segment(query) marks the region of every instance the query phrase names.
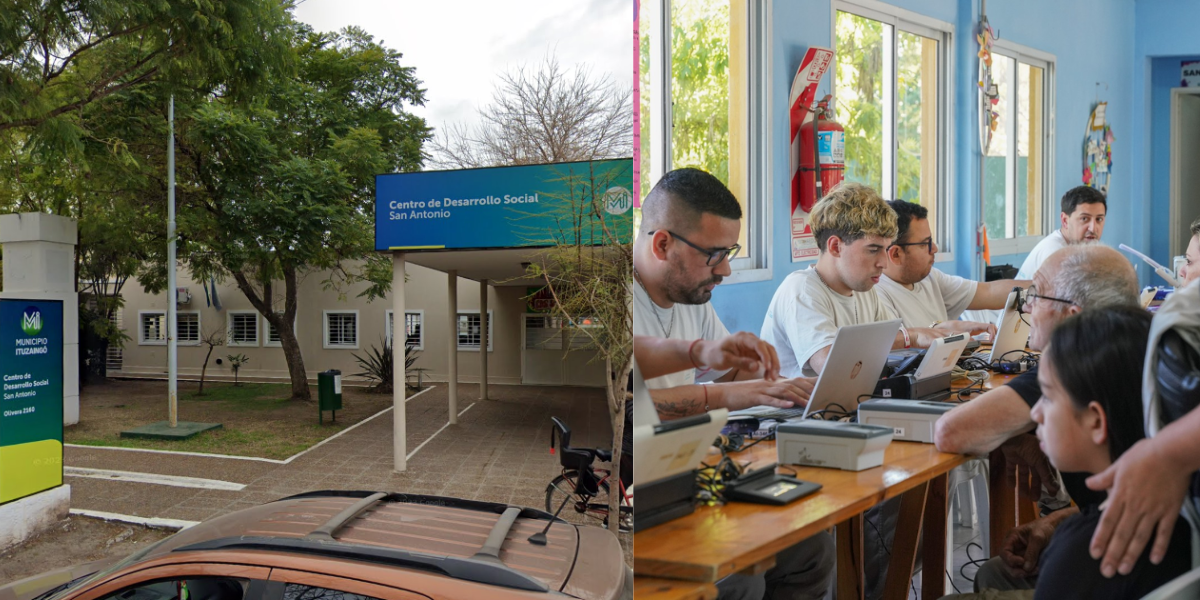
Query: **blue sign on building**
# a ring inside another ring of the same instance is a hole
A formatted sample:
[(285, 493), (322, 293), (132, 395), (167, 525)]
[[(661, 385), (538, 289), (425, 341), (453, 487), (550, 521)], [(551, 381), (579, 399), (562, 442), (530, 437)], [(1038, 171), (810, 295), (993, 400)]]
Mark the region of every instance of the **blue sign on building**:
[(548, 247), (563, 244), (602, 245), (615, 241), (628, 244), (632, 235), (632, 158), (566, 163), (380, 175), (376, 177), (375, 250), (433, 251), (452, 249), (483, 249)]

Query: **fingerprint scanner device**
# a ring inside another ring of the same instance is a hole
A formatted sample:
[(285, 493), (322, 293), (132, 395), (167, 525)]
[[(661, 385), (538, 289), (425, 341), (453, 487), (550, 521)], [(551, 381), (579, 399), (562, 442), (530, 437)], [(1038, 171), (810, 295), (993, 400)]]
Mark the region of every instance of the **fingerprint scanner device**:
[(705, 457), (728, 417), (727, 409), (717, 409), (707, 413), (656, 424), (640, 424), (634, 426), (634, 442), (636, 450), (634, 458), (637, 507), (634, 518), (634, 530), (638, 531), (692, 513), (695, 507), (693, 501), (696, 490), (695, 470)]
[(874, 425), (810, 419), (780, 423), (776, 428), (777, 460), (781, 463), (833, 468), (852, 471), (860, 471), (882, 465), (885, 449), (893, 438), (893, 428)]
[(937, 339), (930, 347), (919, 355), (919, 360), (915, 361), (911, 358), (902, 361), (892, 375), (878, 382), (874, 393), (876, 397), (938, 401), (949, 398), (953, 368), (966, 347), (969, 337), (965, 334), (958, 334)]
[(1001, 360), (1008, 361), (1016, 360), (1018, 351), (1024, 351), (1029, 337), (1029, 327), (1021, 317), (1018, 307), (1018, 300), (1019, 288), (1015, 288), (1009, 295), (998, 319), (996, 325), (996, 335), (991, 348), (991, 352), (987, 360), (990, 364)]
[(934, 443), (934, 427), (937, 420), (944, 414), (955, 407), (955, 404), (945, 402), (897, 399), (873, 399), (860, 403), (858, 410), (858, 423), (890, 428), (893, 433), (892, 439), (928, 443)]
[(819, 490), (822, 486), (816, 483), (804, 481), (788, 476), (775, 473), (776, 463), (765, 467), (744, 473), (736, 479), (726, 484), (724, 495), (727, 499), (745, 502), (778, 505), (785, 505)]

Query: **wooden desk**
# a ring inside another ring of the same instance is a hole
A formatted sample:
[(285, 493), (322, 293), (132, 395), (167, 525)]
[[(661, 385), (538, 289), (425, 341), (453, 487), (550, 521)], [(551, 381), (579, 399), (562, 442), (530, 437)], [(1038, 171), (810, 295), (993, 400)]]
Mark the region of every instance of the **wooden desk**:
[(713, 583), (676, 580), (639, 576), (635, 576), (634, 587), (634, 597), (638, 600), (715, 600), (718, 592), (716, 587)]
[[(851, 568), (858, 578), (841, 578), (838, 597), (862, 597), (862, 513), (879, 502), (905, 494), (892, 555), (892, 567), (907, 562), (907, 568), (888, 568), (898, 583), (887, 582), (888, 597), (905, 597), (915, 556), (916, 540), (922, 513), (926, 530), (924, 564), (941, 565), (945, 563), (947, 472), (969, 459), (965, 456), (938, 452), (933, 445), (908, 442), (893, 442), (886, 448), (884, 466), (857, 472), (811, 467), (796, 467), (798, 478), (823, 484), (823, 488), (815, 494), (783, 507), (733, 502), (721, 507), (701, 507), (691, 515), (639, 532), (634, 537), (634, 570), (638, 575), (709, 583), (771, 560), (777, 553), (827, 528), (838, 526), (840, 568)], [(758, 466), (776, 461), (774, 442), (763, 442), (737, 457), (743, 462), (749, 459)], [(939, 572), (923, 585), (923, 598), (936, 598), (942, 596), (944, 580)]]

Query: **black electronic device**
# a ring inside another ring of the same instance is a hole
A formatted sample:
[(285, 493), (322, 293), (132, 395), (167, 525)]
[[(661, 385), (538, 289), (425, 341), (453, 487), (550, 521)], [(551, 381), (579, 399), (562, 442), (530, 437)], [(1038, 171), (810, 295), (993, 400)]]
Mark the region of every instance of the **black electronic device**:
[(915, 380), (911, 374), (906, 374), (882, 379), (878, 382), (873, 397), (933, 401), (942, 401), (949, 398), (952, 375), (948, 372), (940, 375), (921, 380)]
[(760, 418), (750, 415), (731, 415), (726, 422), (726, 424), (721, 431), (722, 435), (728, 435), (735, 434), (745, 436), (752, 436), (760, 429)]
[(637, 532), (692, 513), (695, 509), (694, 499), (697, 490), (696, 471), (686, 471), (646, 484), (639, 485), (637, 489), (638, 506), (634, 514), (634, 531)]
[(727, 484), (723, 494), (729, 500), (776, 505), (784, 505), (815, 492), (821, 488), (821, 484), (804, 481), (788, 476), (775, 473), (776, 463), (768, 466), (745, 473)]

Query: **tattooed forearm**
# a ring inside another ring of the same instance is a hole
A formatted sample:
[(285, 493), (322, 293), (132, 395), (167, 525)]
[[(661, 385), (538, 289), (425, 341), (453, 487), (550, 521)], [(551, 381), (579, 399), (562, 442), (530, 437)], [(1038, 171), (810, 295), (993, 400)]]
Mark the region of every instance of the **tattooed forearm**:
[(703, 405), (700, 399), (686, 399), (655, 401), (655, 405), (659, 414), (662, 419), (667, 420), (675, 419), (696, 414), (703, 412)]

